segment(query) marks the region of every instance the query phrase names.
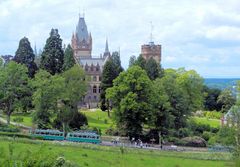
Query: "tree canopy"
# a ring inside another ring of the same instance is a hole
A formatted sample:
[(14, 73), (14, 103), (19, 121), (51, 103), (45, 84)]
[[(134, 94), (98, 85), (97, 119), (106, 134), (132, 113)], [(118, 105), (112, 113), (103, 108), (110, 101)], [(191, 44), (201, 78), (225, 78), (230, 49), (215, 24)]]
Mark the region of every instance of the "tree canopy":
[(15, 54), (15, 56), (13, 60), (17, 62), (18, 63), (25, 64), (28, 69), (28, 73), (29, 77), (33, 78), (35, 73), (36, 73), (37, 69), (38, 69), (36, 63), (34, 62), (35, 58), (35, 56), (31, 47), (31, 45), (28, 39), (28, 38), (25, 37), (20, 40), (18, 48)]
[(0, 70), (0, 105), (4, 112), (7, 116), (7, 121), (9, 125), (10, 121), (10, 117), (13, 112), (20, 106), (25, 96), (28, 96), (29, 89), (28, 82), (28, 74), (27, 76), (28, 71), (25, 65), (18, 64), (12, 61), (5, 66), (5, 67)]
[(112, 56), (109, 59), (105, 64), (103, 68), (101, 84), (101, 93), (100, 98), (101, 104), (100, 106), (103, 111), (109, 110), (108, 111), (108, 116), (110, 116), (109, 108), (110, 106), (109, 102), (106, 98), (105, 96), (106, 92), (106, 89), (112, 87), (113, 85), (113, 80), (118, 77), (118, 76), (123, 70), (122, 66), (121, 65), (120, 57), (118, 52), (113, 52)]
[(50, 33), (50, 37), (47, 40), (42, 53), (41, 58), (40, 68), (41, 68), (47, 71), (51, 74), (53, 75), (57, 73), (61, 73), (63, 69), (64, 57), (64, 53), (62, 47), (62, 39), (61, 39), (57, 29), (52, 29)]
[(64, 52), (64, 59), (63, 70), (65, 71), (69, 69), (75, 65), (73, 64), (76, 64), (73, 53), (73, 50), (70, 44), (68, 44), (68, 45)]
[(111, 100), (113, 104), (113, 109), (116, 117), (114, 117), (118, 127), (124, 131), (125, 134), (131, 138), (134, 137), (138, 138), (142, 133), (143, 124), (147, 121), (149, 106), (150, 97), (152, 89), (151, 88), (151, 82), (144, 70), (137, 66), (133, 66), (126, 71), (121, 73), (114, 81), (112, 88), (107, 89), (107, 96), (106, 94), (107, 99)]

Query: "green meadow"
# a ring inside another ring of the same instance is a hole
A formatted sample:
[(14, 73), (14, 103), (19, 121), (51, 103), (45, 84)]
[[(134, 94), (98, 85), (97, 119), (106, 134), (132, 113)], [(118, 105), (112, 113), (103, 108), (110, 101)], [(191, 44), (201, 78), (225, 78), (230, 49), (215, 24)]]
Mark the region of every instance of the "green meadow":
[[(159, 151), (139, 149), (134, 149), (119, 147), (110, 147), (87, 144), (83, 144), (62, 142), (55, 142), (41, 141), (25, 139), (14, 139), (7, 138), (2, 137), (0, 140), (0, 150), (3, 151), (8, 152), (9, 145), (11, 145), (13, 149), (13, 155), (11, 158), (12, 160), (17, 159), (26, 152), (29, 152), (34, 155), (38, 154), (43, 155), (49, 155), (53, 154), (58, 156), (62, 156), (71, 161), (81, 166), (98, 167), (221, 167), (228, 166), (232, 164), (230, 160), (231, 156), (229, 153), (190, 152), (175, 152)], [(0, 163), (4, 158), (0, 156)]]

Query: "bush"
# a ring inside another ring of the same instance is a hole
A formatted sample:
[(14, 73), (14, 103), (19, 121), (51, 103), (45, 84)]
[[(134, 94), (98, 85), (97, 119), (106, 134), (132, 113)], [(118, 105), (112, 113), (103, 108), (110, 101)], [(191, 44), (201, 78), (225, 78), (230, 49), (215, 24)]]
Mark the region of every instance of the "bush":
[(204, 131), (202, 135), (202, 138), (206, 140), (207, 142), (209, 140), (212, 135), (212, 133), (205, 131)]
[(221, 112), (213, 111), (206, 111), (205, 113), (204, 111), (204, 116), (210, 119), (221, 119), (223, 115)]
[(182, 143), (184, 143), (184, 146), (199, 147), (206, 147), (207, 145), (207, 143), (203, 138), (196, 136), (192, 137), (187, 137), (182, 139)]
[(20, 122), (18, 123), (23, 122), (24, 118), (23, 120), (23, 117), (17, 117), (12, 120), (15, 122)]
[(20, 129), (15, 127), (13, 127), (6, 125), (0, 125), (0, 132), (20, 132)]

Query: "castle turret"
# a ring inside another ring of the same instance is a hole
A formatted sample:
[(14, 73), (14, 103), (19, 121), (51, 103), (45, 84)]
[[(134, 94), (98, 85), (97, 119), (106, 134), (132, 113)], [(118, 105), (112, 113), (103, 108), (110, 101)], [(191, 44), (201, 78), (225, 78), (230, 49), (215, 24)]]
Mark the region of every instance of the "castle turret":
[(88, 33), (87, 25), (86, 25), (84, 17), (79, 16), (78, 24), (77, 24), (75, 33), (73, 33), (72, 38), (72, 46), (74, 53), (75, 58), (79, 60), (79, 59), (84, 58), (91, 58), (92, 48), (92, 40), (91, 33)]

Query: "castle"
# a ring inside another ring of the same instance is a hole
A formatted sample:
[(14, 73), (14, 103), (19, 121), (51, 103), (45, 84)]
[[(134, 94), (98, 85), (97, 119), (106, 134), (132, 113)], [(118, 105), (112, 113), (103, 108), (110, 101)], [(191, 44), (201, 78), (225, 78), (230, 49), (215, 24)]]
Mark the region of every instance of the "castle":
[[(89, 78), (88, 88), (87, 93), (80, 105), (85, 107), (88, 108), (94, 108), (98, 107), (98, 104), (100, 99), (101, 87), (100, 87), (103, 68), (104, 65), (111, 55), (108, 46), (108, 42), (106, 39), (105, 50), (102, 56), (96, 57), (92, 57), (92, 38), (91, 33), (88, 32), (87, 26), (84, 17), (79, 16), (79, 18), (78, 23), (76, 27), (76, 31), (72, 34), (72, 38), (71, 43), (73, 50), (74, 57), (76, 62), (84, 69), (86, 74)], [(147, 60), (151, 58), (151, 57), (156, 60), (156, 62), (160, 64), (161, 60), (161, 45), (155, 45), (153, 41), (151, 40), (152, 41), (148, 44), (142, 45), (141, 49), (141, 53), (143, 57)]]
[(73, 33), (71, 43), (73, 50), (75, 61), (84, 69), (86, 74), (89, 78), (89, 81), (87, 93), (83, 100), (81, 106), (84, 106), (88, 108), (94, 108), (98, 107), (98, 105), (100, 98), (101, 88), (100, 88), (102, 72), (103, 68), (104, 65), (111, 55), (109, 51), (108, 45), (108, 41), (106, 39), (106, 43), (105, 50), (102, 56), (96, 57), (92, 57), (92, 38), (91, 33), (88, 33), (87, 25), (86, 25), (84, 17), (80, 16), (76, 27), (76, 31)]

